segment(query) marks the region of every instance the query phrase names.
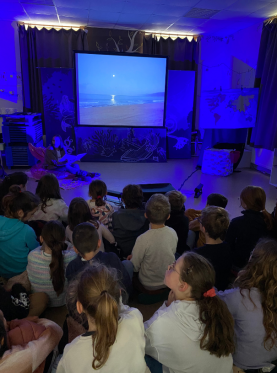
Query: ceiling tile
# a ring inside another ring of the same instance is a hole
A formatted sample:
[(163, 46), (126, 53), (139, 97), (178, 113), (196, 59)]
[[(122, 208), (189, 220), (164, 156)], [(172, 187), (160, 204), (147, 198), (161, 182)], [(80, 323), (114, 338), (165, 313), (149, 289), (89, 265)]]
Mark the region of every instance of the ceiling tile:
[[(198, 2), (197, 4), (197, 8), (209, 9), (218, 10), (224, 9), (232, 4), (238, 0), (200, 0), (199, 4)], [(241, 0), (239, 1), (243, 1), (245, 0)]]
[(71, 25), (80, 26), (86, 26), (88, 23), (88, 17), (71, 17), (59, 16), (61, 24), (71, 26)]
[(88, 26), (89, 26), (97, 28), (104, 28), (113, 29), (115, 27), (115, 23), (98, 22), (96, 21), (90, 21), (88, 22)]
[(156, 9), (154, 13), (154, 14), (171, 16), (180, 17), (184, 17), (182, 16), (192, 9), (191, 8), (191, 7), (172, 6), (171, 6), (166, 3), (165, 4), (161, 4), (157, 5)]
[(144, 24), (149, 19), (149, 15), (147, 14), (120, 14), (118, 20), (117, 19), (117, 24), (122, 25), (124, 26), (129, 25), (137, 26), (137, 28), (141, 28), (139, 27)]
[(240, 12), (231, 10), (222, 10), (211, 18), (212, 19), (225, 20), (229, 20), (233, 21), (234, 19), (243, 18), (245, 19), (246, 18), (246, 14), (244, 12)]
[(175, 23), (180, 26), (182, 25), (193, 26), (197, 26), (202, 24), (206, 22), (206, 19), (200, 18), (191, 18), (183, 17), (179, 19), (177, 19), (179, 20)]
[(168, 25), (164, 27), (166, 27), (170, 26), (169, 25), (178, 21), (179, 17), (170, 16), (160, 15), (151, 15), (148, 20), (147, 23), (156, 24), (161, 24)]
[(55, 0), (55, 5), (58, 7), (78, 8), (81, 9), (89, 9), (90, 7), (90, 0), (83, 0), (79, 1), (75, 0)]
[(125, 1), (123, 7), (122, 12), (128, 14), (153, 14), (157, 13), (155, 11), (157, 8), (157, 4), (155, 4), (148, 2), (136, 2), (138, 3), (133, 2)]
[(264, 7), (260, 9), (256, 12), (251, 13), (250, 16), (253, 17), (257, 18), (264, 19), (268, 18), (277, 14), (277, 2), (274, 3), (270, 4), (269, 4)]
[(37, 14), (56, 15), (56, 10), (54, 6), (48, 6), (33, 4), (22, 4), (23, 7), (27, 13)]
[(20, 12), (24, 12), (22, 5), (17, 2), (18, 3), (12, 3), (5, 1), (7, 2), (1, 2), (0, 4), (1, 8), (1, 12), (0, 13), (10, 12), (14, 12), (16, 13)]
[(94, 22), (92, 21), (111, 23), (116, 23), (121, 13), (111, 12), (105, 12), (101, 11), (90, 10), (89, 15), (89, 22)]
[(123, 12), (124, 6), (125, 6), (125, 2), (122, 0), (123, 1), (113, 0), (98, 0), (100, 1), (90, 3), (90, 9), (93, 10), (105, 12), (110, 12), (108, 13), (115, 12)]
[(191, 32), (193, 28), (192, 26), (188, 26), (182, 25), (182, 26), (175, 24), (167, 30), (170, 33), (183, 33), (183, 34), (187, 33), (191, 33)]
[(75, 18), (73, 17), (80, 18), (86, 18), (88, 19), (89, 14), (89, 10), (87, 9), (76, 9), (70, 8), (58, 7), (57, 9), (57, 13), (61, 16), (70, 17)]
[(229, 9), (235, 11), (242, 11), (246, 13), (247, 14), (251, 14), (249, 13), (255, 12), (264, 7), (268, 5), (268, 2), (260, 0), (242, 0), (244, 1), (239, 0), (227, 8), (229, 11)]
[(57, 16), (53, 15), (38, 14), (28, 13), (29, 16), (31, 20), (32, 23), (32, 21), (39, 24), (47, 24), (45, 25), (52, 24), (59, 24), (59, 22)]

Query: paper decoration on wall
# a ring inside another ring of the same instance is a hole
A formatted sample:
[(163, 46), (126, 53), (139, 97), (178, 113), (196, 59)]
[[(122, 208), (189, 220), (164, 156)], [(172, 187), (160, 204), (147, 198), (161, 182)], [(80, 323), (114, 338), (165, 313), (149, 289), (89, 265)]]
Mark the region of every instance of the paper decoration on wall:
[(222, 90), (204, 91), (201, 96), (200, 107), (200, 118), (199, 122), (200, 128), (205, 129), (230, 128), (247, 128), (255, 126), (257, 112), (259, 89), (257, 88), (251, 88), (247, 89), (232, 89)]

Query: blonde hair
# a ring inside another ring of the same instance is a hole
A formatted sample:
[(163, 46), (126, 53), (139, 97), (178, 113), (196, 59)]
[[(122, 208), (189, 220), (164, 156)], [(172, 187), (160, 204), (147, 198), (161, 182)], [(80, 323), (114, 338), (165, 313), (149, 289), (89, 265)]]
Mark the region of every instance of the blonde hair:
[(106, 362), (108, 360), (110, 347), (115, 343), (118, 326), (119, 310), (120, 288), (116, 275), (103, 265), (97, 266), (89, 266), (82, 272), (77, 289), (77, 296), (78, 300), (82, 305), (88, 319), (93, 318), (96, 326), (96, 332), (92, 336), (94, 351), (94, 355), (92, 363), (92, 368), (96, 370), (101, 368)]

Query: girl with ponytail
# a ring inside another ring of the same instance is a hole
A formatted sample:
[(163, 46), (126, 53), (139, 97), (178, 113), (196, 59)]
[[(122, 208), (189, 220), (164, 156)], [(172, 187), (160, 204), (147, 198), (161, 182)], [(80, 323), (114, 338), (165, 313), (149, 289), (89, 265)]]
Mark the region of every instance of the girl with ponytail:
[(73, 249), (67, 250), (67, 247), (65, 243), (65, 229), (61, 222), (57, 221), (50, 221), (44, 225), (40, 238), (42, 246), (38, 247), (29, 254), (27, 270), (29, 279), (31, 284), (32, 293), (43, 292), (49, 296), (49, 307), (57, 307), (65, 305), (65, 298), (67, 283), (65, 277), (65, 271), (68, 263), (76, 257), (76, 254)]
[(164, 367), (164, 371), (191, 373), (232, 373), (232, 354), (234, 350), (234, 324), (233, 319), (225, 303), (217, 296), (213, 287), (215, 282), (215, 272), (212, 266), (204, 257), (192, 252), (187, 252), (168, 268), (165, 275), (165, 284), (171, 289), (168, 299), (149, 321), (145, 322), (146, 348), (146, 354), (161, 363)]
[(121, 293), (120, 286), (115, 273), (110, 269), (102, 265), (88, 266), (80, 275), (77, 287), (77, 309), (80, 314), (85, 314), (88, 321), (88, 331), (75, 339), (65, 347), (64, 352), (57, 369), (57, 373), (88, 373), (96, 371), (107, 373), (112, 373), (116, 372), (125, 373), (144, 373), (149, 372), (144, 359), (145, 349), (144, 331), (142, 317), (141, 313), (136, 309), (125, 306), (121, 303)]
[(260, 238), (271, 237), (274, 235), (273, 228), (273, 217), (265, 210), (266, 198), (265, 192), (262, 187), (252, 186), (248, 186), (243, 189), (240, 195), (240, 203), (243, 210), (242, 212), (243, 216), (240, 216), (233, 219), (230, 224), (226, 236), (225, 241), (230, 244), (233, 252), (233, 259), (234, 271), (237, 272), (247, 264), (251, 253)]

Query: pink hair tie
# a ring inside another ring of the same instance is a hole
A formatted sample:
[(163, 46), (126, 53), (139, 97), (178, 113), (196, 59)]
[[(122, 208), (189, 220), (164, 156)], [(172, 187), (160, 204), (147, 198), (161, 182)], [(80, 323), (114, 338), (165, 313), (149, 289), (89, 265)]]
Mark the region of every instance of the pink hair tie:
[(102, 196), (97, 196), (97, 199), (102, 199)]
[(213, 288), (209, 290), (202, 295), (205, 297), (212, 297), (216, 296), (215, 289)]

